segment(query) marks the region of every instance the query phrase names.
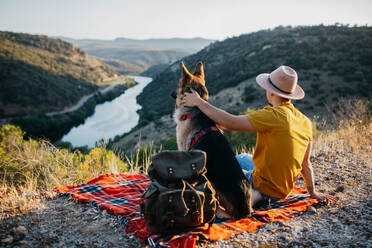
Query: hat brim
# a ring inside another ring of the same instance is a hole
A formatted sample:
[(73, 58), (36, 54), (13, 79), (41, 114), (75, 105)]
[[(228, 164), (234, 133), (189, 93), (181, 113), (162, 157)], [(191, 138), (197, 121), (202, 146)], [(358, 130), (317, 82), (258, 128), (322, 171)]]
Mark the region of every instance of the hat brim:
[(268, 79), (270, 74), (266, 73), (261, 73), (263, 74), (259, 74), (256, 78), (256, 81), (259, 86), (267, 90), (276, 95), (280, 96), (284, 98), (290, 99), (297, 100), (304, 98), (305, 94), (304, 90), (298, 85), (296, 87), (294, 92), (290, 94), (288, 94), (284, 93), (272, 86)]

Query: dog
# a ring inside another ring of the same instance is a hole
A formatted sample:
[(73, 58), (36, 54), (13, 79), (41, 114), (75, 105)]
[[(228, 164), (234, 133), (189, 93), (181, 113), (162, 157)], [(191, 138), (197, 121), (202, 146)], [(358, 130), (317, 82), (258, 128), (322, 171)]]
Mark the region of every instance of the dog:
[(207, 156), (206, 169), (207, 167), (207, 177), (214, 187), (217, 193), (217, 197), (223, 209), (218, 211), (217, 217), (222, 218), (231, 218), (238, 219), (248, 217), (252, 214), (251, 197), (251, 185), (244, 175), (236, 158), (226, 138), (217, 127), (215, 122), (209, 118), (197, 108), (193, 108), (182, 106), (180, 104), (181, 99), (185, 92), (191, 92), (190, 88), (194, 90), (200, 95), (200, 97), (208, 102), (209, 96), (208, 90), (205, 85), (203, 62), (198, 63), (193, 74), (189, 72), (183, 62), (181, 62), (182, 72), (182, 76), (179, 82), (177, 89), (173, 91), (172, 96), (176, 100), (174, 116), (174, 119), (177, 124), (176, 129), (176, 133), (177, 145), (179, 150), (187, 151), (193, 149), (198, 149), (206, 152)]

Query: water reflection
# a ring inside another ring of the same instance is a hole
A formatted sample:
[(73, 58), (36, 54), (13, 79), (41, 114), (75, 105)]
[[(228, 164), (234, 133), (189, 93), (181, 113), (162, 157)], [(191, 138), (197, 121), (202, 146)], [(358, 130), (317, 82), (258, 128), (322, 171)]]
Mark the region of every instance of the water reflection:
[(104, 103), (96, 106), (94, 114), (86, 119), (85, 123), (77, 127), (72, 128), (69, 133), (62, 138), (63, 141), (71, 142), (74, 147), (88, 145), (88, 147), (94, 147), (96, 141), (103, 139), (107, 140), (114, 137), (119, 134), (122, 134), (129, 131), (138, 123), (139, 117), (136, 111), (141, 108), (136, 101), (136, 96), (141, 93), (143, 89), (152, 79), (148, 77), (130, 76), (132, 78), (139, 84), (125, 91), (121, 96), (114, 99), (113, 101)]

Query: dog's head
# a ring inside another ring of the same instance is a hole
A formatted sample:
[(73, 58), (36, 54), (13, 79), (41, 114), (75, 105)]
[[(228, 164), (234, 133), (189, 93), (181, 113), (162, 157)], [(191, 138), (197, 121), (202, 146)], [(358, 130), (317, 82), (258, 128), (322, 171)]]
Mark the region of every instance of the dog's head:
[(207, 89), (205, 86), (204, 71), (202, 62), (198, 62), (192, 75), (187, 69), (183, 62), (181, 62), (182, 72), (182, 76), (179, 82), (179, 84), (176, 90), (172, 92), (172, 97), (176, 99), (176, 108), (180, 107), (180, 102), (181, 98), (185, 92), (187, 92), (191, 93), (191, 89), (195, 90), (200, 96), (204, 100), (208, 101), (209, 97), (209, 94)]

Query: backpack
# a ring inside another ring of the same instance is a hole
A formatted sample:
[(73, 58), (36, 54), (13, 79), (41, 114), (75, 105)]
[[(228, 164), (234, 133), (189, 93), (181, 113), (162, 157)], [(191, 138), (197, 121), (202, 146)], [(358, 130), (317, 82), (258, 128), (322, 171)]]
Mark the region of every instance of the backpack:
[(152, 162), (148, 169), (148, 175), (152, 182), (148, 186), (145, 190), (142, 196), (141, 211), (144, 217), (146, 224), (148, 230), (155, 233), (172, 233), (183, 232), (191, 230), (204, 230), (208, 228), (209, 224), (215, 220), (218, 203), (216, 197), (216, 193), (206, 176), (206, 153), (200, 150), (194, 150), (190, 151), (164, 151), (150, 157)]

